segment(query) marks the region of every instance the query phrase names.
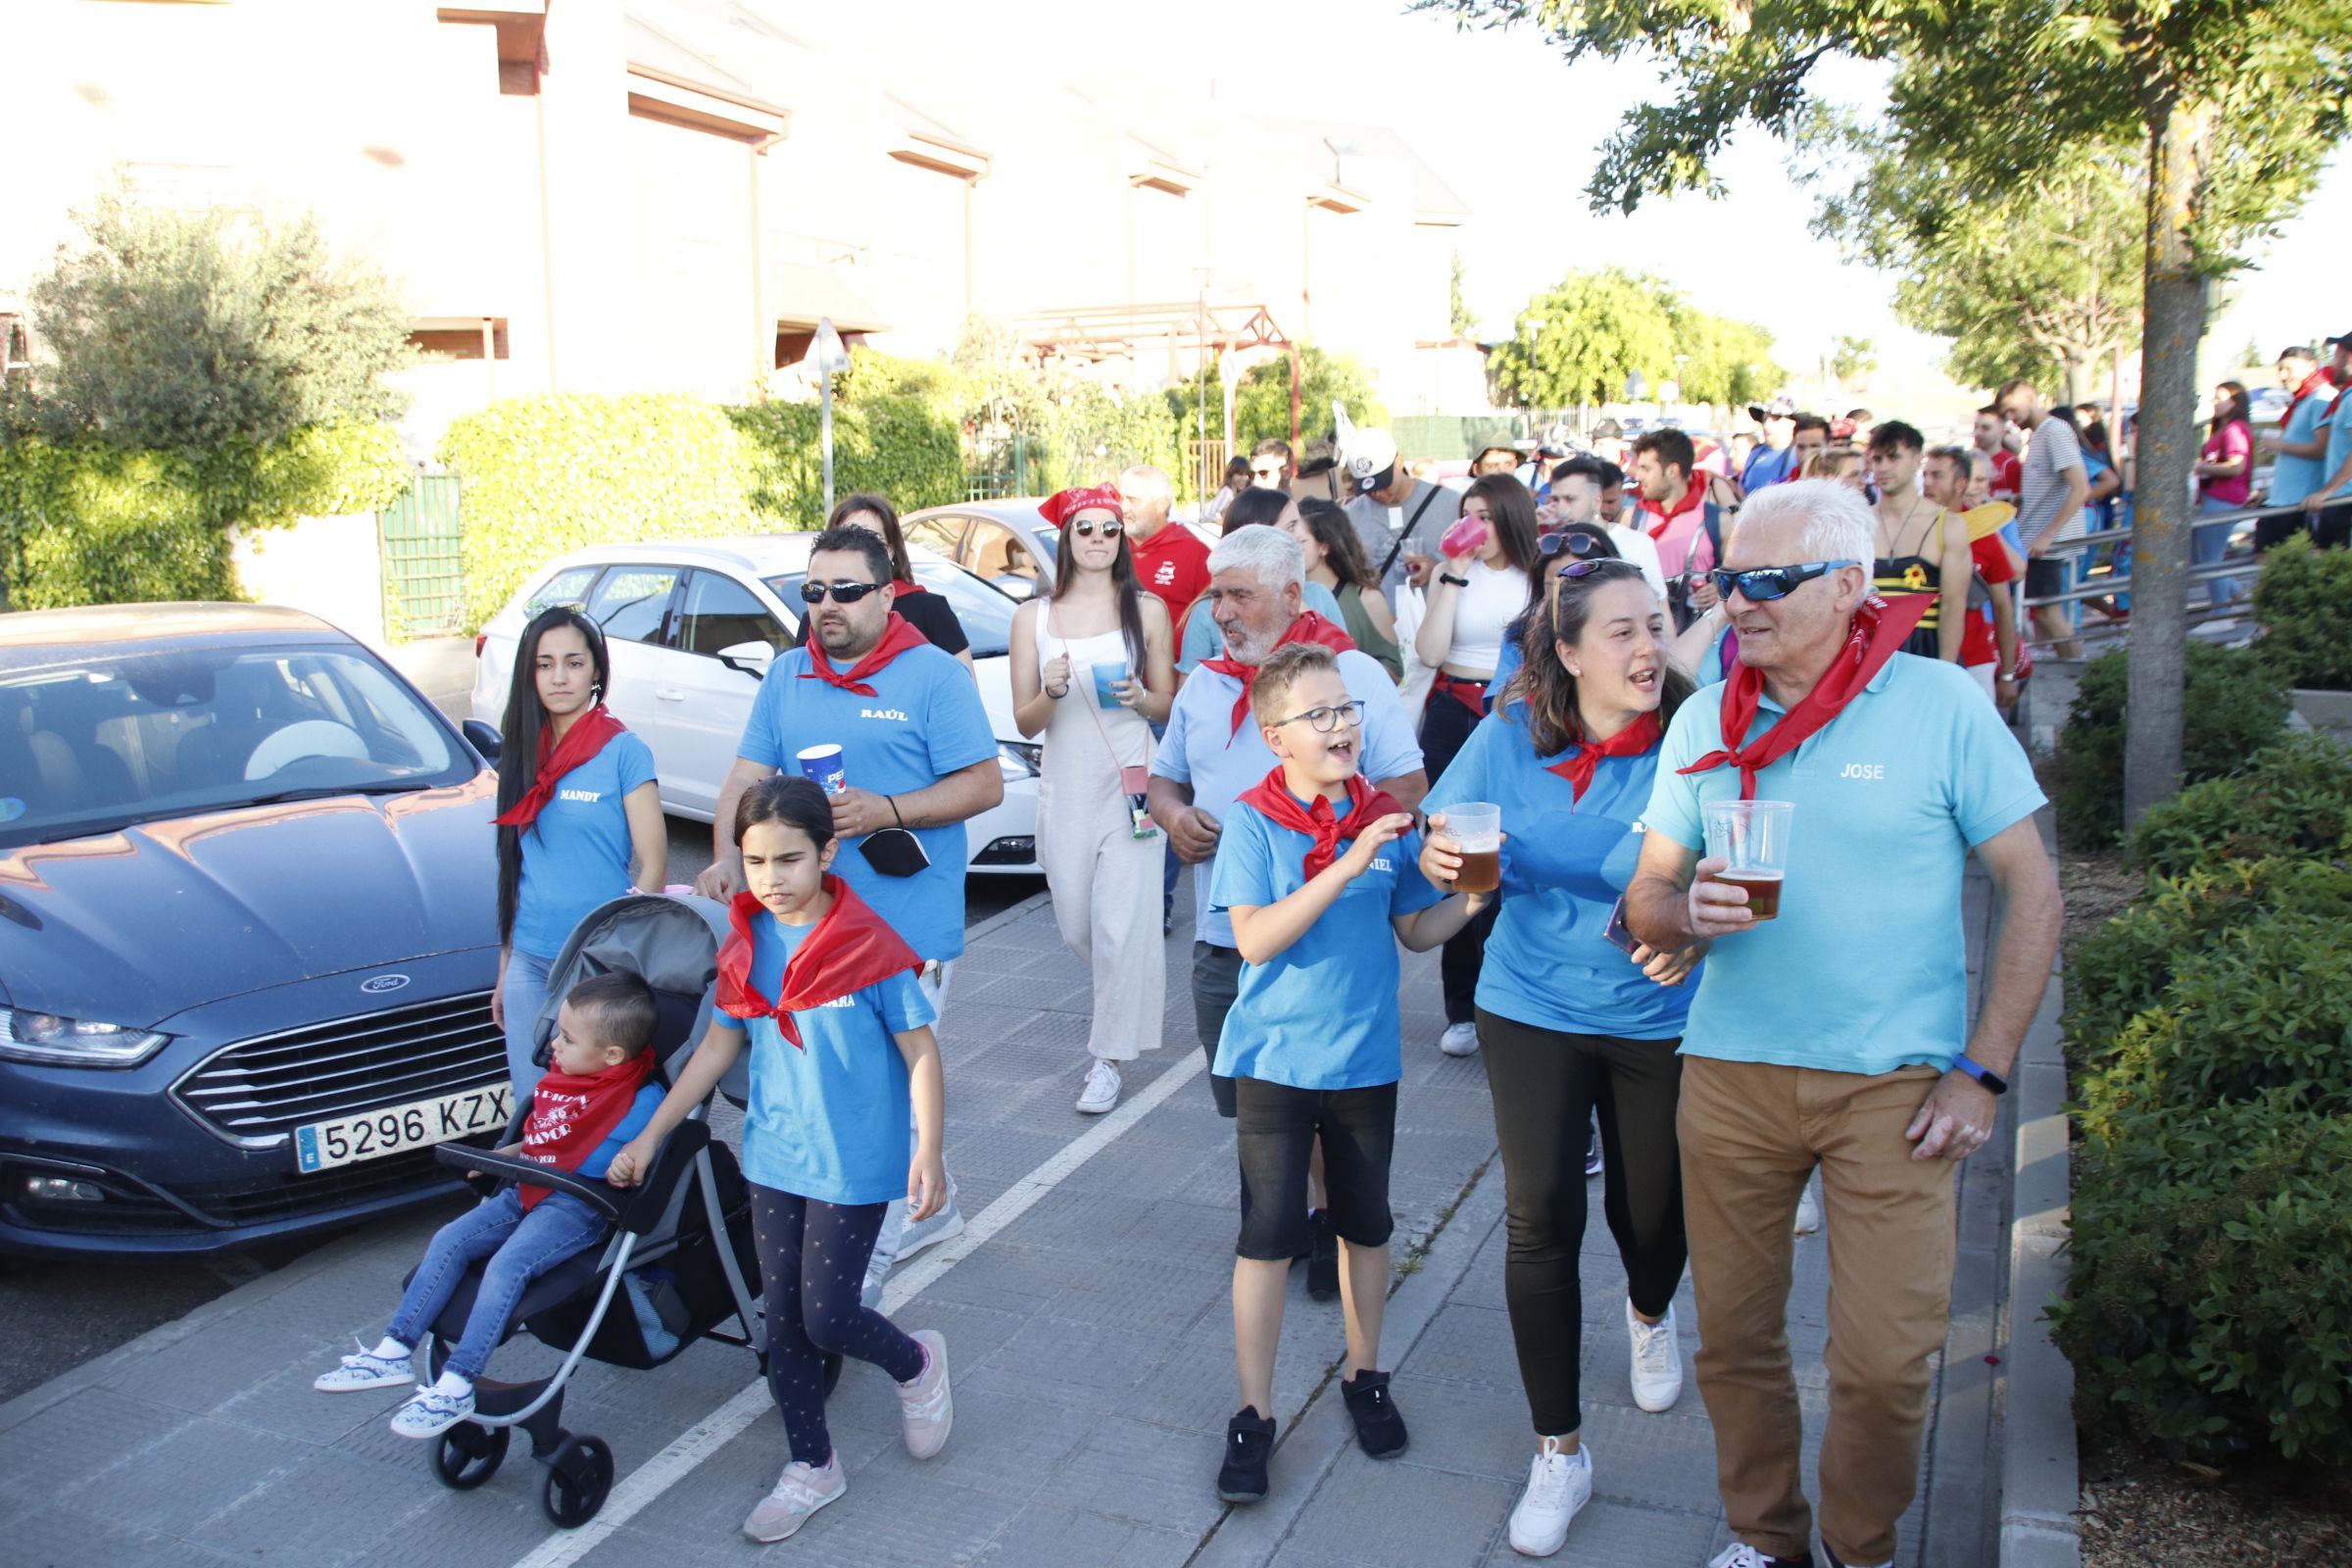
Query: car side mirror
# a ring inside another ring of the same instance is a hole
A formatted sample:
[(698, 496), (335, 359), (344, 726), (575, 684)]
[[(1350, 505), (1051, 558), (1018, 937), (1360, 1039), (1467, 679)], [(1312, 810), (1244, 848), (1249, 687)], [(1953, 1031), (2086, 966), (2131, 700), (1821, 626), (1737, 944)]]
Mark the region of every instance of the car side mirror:
[(495, 765), (499, 762), (503, 747), (502, 738), (499, 731), (487, 722), (477, 718), (469, 718), (463, 721), (461, 728), (466, 739), (488, 763)]
[(714, 656), (726, 667), (751, 676), (756, 680), (762, 680), (775, 655), (774, 649), (764, 641), (752, 640), (729, 646)]
[(1034, 597), (1037, 587), (1035, 579), (1014, 574), (1006, 574), (991, 579), (992, 585), (1011, 598), (1024, 601)]

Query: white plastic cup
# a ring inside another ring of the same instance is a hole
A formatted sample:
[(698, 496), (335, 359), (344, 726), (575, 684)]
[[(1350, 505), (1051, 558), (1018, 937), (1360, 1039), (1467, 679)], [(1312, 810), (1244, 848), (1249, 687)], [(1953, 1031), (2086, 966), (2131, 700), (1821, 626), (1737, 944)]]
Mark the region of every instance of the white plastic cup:
[(847, 789), (846, 767), (842, 747), (836, 743), (804, 748), (797, 753), (797, 762), (803, 775), (818, 785), (828, 796), (837, 796)]

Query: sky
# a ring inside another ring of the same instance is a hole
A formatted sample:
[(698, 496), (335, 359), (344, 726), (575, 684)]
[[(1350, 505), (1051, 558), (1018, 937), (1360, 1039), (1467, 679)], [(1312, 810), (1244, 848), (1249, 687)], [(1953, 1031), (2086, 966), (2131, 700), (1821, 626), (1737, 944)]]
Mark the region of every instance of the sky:
[[(1890, 312), (1894, 277), (1841, 262), (1835, 247), (1807, 234), (1812, 199), (1787, 175), (1785, 148), (1759, 131), (1737, 137), (1717, 167), (1729, 193), (1647, 205), (1631, 217), (1592, 215), (1581, 194), (1598, 148), (1626, 109), (1657, 91), (1657, 77), (1644, 64), (1587, 62), (1570, 69), (1532, 29), (1461, 32), (1447, 14), (1405, 14), (1402, 0), (1189, 0), (1183, 7), (1102, 6), (1093, 0), (1005, 0), (976, 36), (968, 5), (949, 0), (905, 0), (886, 8), (835, 8), (835, 17), (871, 16), (906, 58), (925, 53), (913, 39), (952, 39), (959, 74), (995, 74), (1012, 90), (1080, 73), (1088, 81), (1197, 96), (1204, 83), (1263, 111), (1393, 124), (1478, 214), (1461, 233), (1468, 300), (1487, 338), (1506, 337), (1524, 301), (1570, 270), (1615, 263), (1669, 278), (1704, 310), (1759, 322), (1776, 335), (1776, 358), (1789, 368), (1810, 364), (1840, 334), (1872, 338), (1883, 364), (1927, 368), (1941, 346), (1899, 325)], [(2212, 327), (2214, 341), (2233, 349), (2251, 336), (2271, 354), (2289, 343), (2352, 330), (2352, 291), (2343, 285), (2352, 249), (2352, 159), (2339, 153), (2306, 209), (2275, 241), (2255, 246), (2258, 269), (2238, 278), (2239, 298)], [(1821, 82), (1834, 97), (1866, 104), (1880, 79), (1869, 67), (1834, 64)]]

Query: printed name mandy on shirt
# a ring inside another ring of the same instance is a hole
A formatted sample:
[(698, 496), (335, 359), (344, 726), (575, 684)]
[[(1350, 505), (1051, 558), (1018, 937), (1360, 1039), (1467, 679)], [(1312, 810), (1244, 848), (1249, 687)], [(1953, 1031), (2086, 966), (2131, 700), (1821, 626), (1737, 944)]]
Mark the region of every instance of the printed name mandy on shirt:
[(585, 804), (594, 804), (601, 800), (602, 792), (575, 788), (565, 788), (558, 790), (558, 798), (564, 801)]

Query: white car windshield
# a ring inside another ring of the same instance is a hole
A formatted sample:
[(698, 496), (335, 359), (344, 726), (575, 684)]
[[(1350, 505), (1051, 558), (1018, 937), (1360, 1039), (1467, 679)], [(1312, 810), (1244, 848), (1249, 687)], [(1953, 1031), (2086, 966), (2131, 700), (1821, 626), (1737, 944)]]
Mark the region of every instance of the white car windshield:
[(0, 848), (108, 832), (144, 821), (281, 800), (360, 793), (391, 793), (458, 782), (475, 772), (475, 760), (452, 741), (445, 725), (367, 653), (350, 647), (201, 646), (154, 650), (22, 649), (0, 659)]

